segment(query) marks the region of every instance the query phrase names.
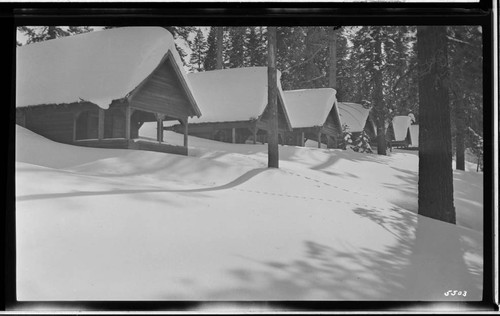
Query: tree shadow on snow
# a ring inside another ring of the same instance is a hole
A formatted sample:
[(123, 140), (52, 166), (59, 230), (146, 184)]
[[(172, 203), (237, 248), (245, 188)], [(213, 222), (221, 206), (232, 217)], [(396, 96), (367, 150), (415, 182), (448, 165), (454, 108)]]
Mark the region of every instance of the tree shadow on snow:
[[(264, 261), (252, 258), (243, 258), (257, 264), (256, 268), (235, 268), (226, 271), (226, 277), (231, 277), (235, 285), (228, 288), (219, 288), (201, 290), (203, 299), (210, 300), (348, 300), (361, 300), (458, 301), (480, 300), (481, 296), (481, 276), (472, 277), (463, 259), (464, 249), (457, 230), (434, 231), (429, 228), (439, 228), (432, 219), (424, 218), (410, 212), (394, 208), (391, 212), (361, 208), (353, 211), (360, 216), (372, 220), (397, 237), (397, 242), (378, 249), (370, 249), (362, 247), (345, 249), (343, 241), (334, 239), (328, 244), (319, 243), (313, 240), (303, 240), (301, 256), (288, 260)], [(467, 296), (445, 296), (447, 290), (469, 291)], [(360, 227), (359, 234), (364, 233)]]
[(43, 199), (66, 198), (71, 197), (92, 196), (115, 195), (131, 194), (152, 193), (198, 193), (232, 189), (246, 182), (261, 173), (270, 169), (264, 168), (260, 168), (258, 169), (254, 169), (247, 172), (229, 183), (223, 185), (212, 187), (193, 189), (180, 189), (176, 190), (160, 189), (143, 189), (145, 190), (132, 189), (128, 190), (124, 189), (120, 189), (108, 191), (76, 191), (60, 193), (35, 194), (29, 195), (25, 195), (16, 197), (16, 201), (18, 202)]

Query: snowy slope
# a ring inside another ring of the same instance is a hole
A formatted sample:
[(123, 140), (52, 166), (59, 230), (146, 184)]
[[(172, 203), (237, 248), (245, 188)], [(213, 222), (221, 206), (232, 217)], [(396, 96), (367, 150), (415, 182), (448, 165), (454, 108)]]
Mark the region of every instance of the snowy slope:
[[(57, 144), (17, 126), (16, 153), (16, 216), (17, 220), (18, 300), (154, 300), (158, 299), (193, 300), (475, 300), (481, 299), (482, 257), (482, 175), (474, 172), (454, 172), (455, 196), (459, 225), (455, 226), (415, 215), (418, 155), (396, 152), (386, 157), (337, 150), (280, 146), (280, 170), (267, 170), (267, 145), (228, 144), (190, 137), (190, 156), (186, 157), (145, 151), (96, 149)], [(467, 290), (467, 297), (446, 297), (443, 293), (451, 289)], [(164, 136), (172, 142), (182, 142), (182, 135), (167, 131)]]
[(320, 126), (324, 124), (336, 100), (336, 91), (331, 88), (324, 88), (320, 89), (310, 89), (292, 90), (284, 91), (284, 98), (285, 96), (287, 110), (292, 128), (296, 128)]
[(141, 83), (157, 67), (164, 56), (170, 51), (173, 55), (180, 73), (187, 79), (172, 36), (166, 29), (159, 27), (122, 27), (114, 29), (91, 32), (27, 45), (17, 48), (16, 83), (16, 106), (20, 107), (47, 104), (73, 103), (82, 100), (93, 102), (106, 110), (113, 99), (123, 98)]

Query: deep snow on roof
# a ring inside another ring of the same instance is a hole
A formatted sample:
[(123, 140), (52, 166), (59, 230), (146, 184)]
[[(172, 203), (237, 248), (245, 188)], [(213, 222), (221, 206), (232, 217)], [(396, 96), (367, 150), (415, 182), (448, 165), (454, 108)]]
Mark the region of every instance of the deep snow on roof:
[(337, 106), (339, 113), (340, 121), (342, 126), (347, 125), (350, 132), (360, 132), (364, 129), (370, 110), (365, 108), (361, 104), (346, 102), (337, 102)]
[(419, 145), (419, 125), (417, 124), (413, 125), (410, 125), (409, 128), (411, 139), (411, 147), (418, 147)]
[(101, 107), (106, 109), (113, 100), (123, 98), (141, 83), (159, 64), (167, 52), (171, 51), (182, 75), (186, 79), (181, 60), (176, 49), (172, 35), (166, 29), (159, 27), (122, 27), (55, 39), (23, 46), (17, 48), (16, 95), (16, 107), (21, 107), (45, 104), (51, 104), (74, 103), (82, 100), (94, 103)]
[(401, 141), (405, 140), (406, 136), (407, 136), (408, 130), (411, 124), (411, 117), (407, 116), (395, 116), (392, 121), (393, 128), (395, 141)]
[(298, 128), (318, 126), (322, 126), (325, 122), (336, 100), (336, 91), (331, 88), (321, 88), (319, 89), (308, 89), (284, 91), (284, 95), (287, 109), (292, 128)]
[[(243, 68), (239, 68), (216, 70), (194, 73), (189, 73), (187, 76), (189, 80), (199, 107), (203, 116), (191, 119), (190, 123), (220, 122), (235, 121), (244, 121), (252, 119), (257, 119), (264, 111), (267, 105), (267, 67), (247, 67)], [(278, 70), (278, 92), (284, 101), (283, 94), (280, 82), (280, 73)]]

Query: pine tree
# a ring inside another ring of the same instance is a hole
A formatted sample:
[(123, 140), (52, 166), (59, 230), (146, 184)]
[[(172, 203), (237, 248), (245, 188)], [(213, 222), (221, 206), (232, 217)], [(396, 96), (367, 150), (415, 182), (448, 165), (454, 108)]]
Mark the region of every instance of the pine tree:
[(364, 153), (373, 153), (372, 149), (370, 145), (370, 139), (366, 132), (363, 130), (358, 137), (354, 143), (354, 145), (352, 149), (357, 152)]
[(418, 194), (418, 213), (425, 216), (455, 224), (456, 218), (453, 202), (453, 179), (451, 145), (451, 131), (448, 87), (449, 87), (449, 76), (447, 56), (447, 45), (446, 28), (442, 26), (417, 26), (417, 50), (419, 81), (419, 111), (420, 117), (419, 140), (419, 171)]
[(185, 26), (181, 27), (169, 26), (164, 26), (172, 35), (173, 37), (176, 41), (175, 46), (183, 63), (184, 66), (188, 67), (190, 66), (186, 61), (187, 53), (182, 47), (177, 44), (177, 42), (182, 41), (183, 41), (186, 46), (190, 47), (191, 45), (191, 41), (189, 40), (189, 36), (193, 33), (195, 32), (195, 27)]
[(340, 148), (344, 150), (351, 147), (352, 143), (352, 134), (349, 130), (349, 128), (345, 123), (342, 127), (342, 139), (339, 143)]
[(348, 35), (353, 44), (351, 48), (341, 62), (340, 73), (344, 78), (341, 88), (343, 97), (359, 103), (368, 103), (373, 107), (372, 112), (377, 128), (377, 153), (385, 155), (387, 151), (385, 133), (388, 122), (395, 115), (406, 115), (411, 111), (418, 116), (415, 56), (413, 52), (413, 43), (412, 28), (408, 27), (380, 26), (365, 26), (354, 28), (347, 28)]
[(245, 63), (245, 31), (245, 27), (229, 27), (228, 34), (228, 45), (227, 50), (228, 68), (236, 68), (243, 67)]
[(207, 39), (207, 46), (206, 55), (204, 61), (203, 67), (206, 71), (208, 70), (212, 70), (216, 69), (217, 61), (217, 40), (216, 35), (217, 37), (217, 31), (215, 27), (211, 27), (208, 34)]
[(256, 66), (266, 66), (266, 60), (265, 42), (261, 41), (259, 35), (258, 35), (255, 27), (249, 27), (246, 36), (244, 55), (245, 57), (244, 65), (249, 67)]
[(193, 69), (199, 72), (204, 70), (204, 64), (205, 56), (207, 49), (207, 44), (205, 41), (202, 31), (198, 28), (196, 31), (196, 35), (192, 43), (192, 52), (190, 56), (190, 63)]
[(450, 67), (450, 80), (452, 119), (452, 133), (454, 137), (454, 147), (456, 155), (456, 168), (460, 170), (465, 170), (465, 150), (468, 144), (478, 143), (472, 139), (466, 139), (474, 134), (467, 133), (467, 129), (482, 131), (482, 47), (481, 34), (477, 26), (454, 26), (447, 28), (449, 65)]
[(94, 30), (88, 26), (22, 26), (18, 27), (18, 31), (23, 34), (27, 37), (26, 44), (44, 41), (72, 35), (84, 33), (89, 32)]
[(224, 27), (216, 27), (217, 36), (216, 37), (217, 42), (216, 49), (216, 69), (223, 69), (224, 67), (224, 50), (226, 45), (224, 45)]

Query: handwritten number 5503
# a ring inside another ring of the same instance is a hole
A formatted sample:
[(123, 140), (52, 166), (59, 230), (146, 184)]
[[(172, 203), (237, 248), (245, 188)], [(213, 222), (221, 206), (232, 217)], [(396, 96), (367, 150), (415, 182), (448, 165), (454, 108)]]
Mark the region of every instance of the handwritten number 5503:
[(464, 298), (467, 294), (467, 291), (450, 290), (444, 293), (445, 296), (464, 296)]

